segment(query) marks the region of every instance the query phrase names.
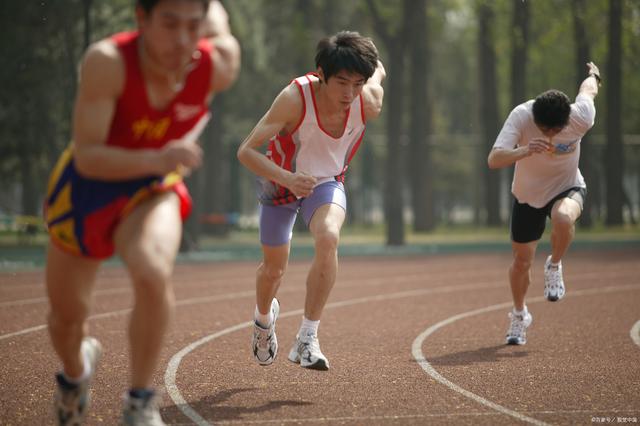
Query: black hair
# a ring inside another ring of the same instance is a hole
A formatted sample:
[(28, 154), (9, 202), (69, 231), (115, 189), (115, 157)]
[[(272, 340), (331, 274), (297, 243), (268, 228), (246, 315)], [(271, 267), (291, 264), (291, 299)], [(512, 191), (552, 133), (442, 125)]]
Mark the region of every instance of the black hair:
[(537, 96), (533, 105), (533, 111), (534, 121), (537, 125), (549, 128), (563, 128), (568, 124), (571, 109), (569, 97), (559, 90), (551, 89)]
[[(136, 5), (140, 7), (148, 14), (152, 11), (152, 9), (162, 0), (136, 0)], [(208, 11), (210, 0), (197, 0), (203, 5), (206, 14), (207, 10)]]
[(361, 36), (358, 32), (342, 31), (332, 36), (324, 38), (317, 45), (315, 61), (317, 67), (322, 69), (326, 82), (332, 76), (343, 70), (352, 73), (356, 73), (362, 75), (366, 80), (370, 78), (377, 68), (379, 56), (375, 46), (370, 38)]

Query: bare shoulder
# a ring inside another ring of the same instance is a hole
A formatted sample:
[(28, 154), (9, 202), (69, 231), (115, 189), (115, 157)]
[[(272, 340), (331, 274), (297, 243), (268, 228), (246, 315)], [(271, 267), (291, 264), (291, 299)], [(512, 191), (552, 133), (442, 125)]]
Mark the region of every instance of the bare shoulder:
[(111, 40), (105, 39), (93, 44), (88, 48), (83, 58), (80, 69), (80, 90), (86, 94), (103, 95), (119, 95), (124, 85), (125, 73), (125, 68), (124, 61), (118, 48)]
[(270, 109), (269, 113), (275, 116), (277, 120), (286, 123), (285, 128), (287, 132), (291, 132), (296, 126), (302, 118), (304, 110), (304, 102), (301, 90), (295, 82), (292, 82), (279, 93), (275, 99)]

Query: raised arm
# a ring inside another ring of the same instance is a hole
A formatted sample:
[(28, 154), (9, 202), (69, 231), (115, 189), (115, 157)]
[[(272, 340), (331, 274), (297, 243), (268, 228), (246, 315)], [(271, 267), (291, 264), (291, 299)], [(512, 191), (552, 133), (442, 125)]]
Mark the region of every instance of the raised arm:
[(589, 95), (593, 100), (598, 93), (599, 87), (601, 81), (600, 73), (598, 67), (592, 62), (587, 63), (588, 71), (588, 76), (581, 84), (579, 90), (579, 94)]
[(259, 151), (260, 147), (271, 138), (281, 132), (291, 132), (301, 119), (303, 112), (303, 105), (298, 89), (295, 84), (291, 84), (278, 95), (270, 108), (253, 129), (237, 150), (237, 157), (242, 164), (255, 174), (263, 177), (289, 189), (298, 197), (303, 197), (310, 194), (316, 181), (314, 177), (299, 172), (293, 173), (282, 168), (277, 165)]
[(179, 164), (188, 168), (197, 167), (200, 163), (200, 149), (193, 142), (178, 141), (167, 144), (162, 150), (131, 150), (105, 145), (115, 109), (116, 101), (124, 87), (125, 69), (124, 64), (116, 46), (108, 40), (103, 40), (91, 46), (87, 52), (81, 65), (78, 92), (75, 102), (73, 117), (73, 133), (75, 165), (81, 175), (91, 178), (105, 180), (121, 180), (153, 175), (163, 175), (177, 169)]
[(370, 120), (378, 117), (381, 111), (384, 94), (384, 90), (382, 86), (382, 82), (386, 77), (386, 71), (381, 61), (378, 61), (378, 65), (374, 73), (367, 81), (362, 90), (362, 95), (364, 102), (365, 119)]
[(210, 5), (204, 25), (204, 37), (208, 38), (214, 46), (213, 57), (214, 72), (212, 79), (212, 91), (215, 93), (228, 89), (236, 80), (240, 69), (241, 55), (239, 43), (231, 33), (228, 15), (221, 3), (217, 0), (213, 0)]

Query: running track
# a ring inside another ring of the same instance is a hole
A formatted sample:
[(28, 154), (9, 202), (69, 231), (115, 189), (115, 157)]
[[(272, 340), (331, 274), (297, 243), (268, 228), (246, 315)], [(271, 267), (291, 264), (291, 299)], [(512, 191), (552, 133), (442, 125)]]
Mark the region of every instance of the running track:
[[(510, 298), (506, 276), (510, 253), (438, 255), (403, 258), (342, 258), (337, 282), (319, 328), (322, 348), (332, 364), (329, 372), (306, 371), (285, 358), (300, 321), (308, 261), (291, 262), (280, 291), (281, 315), (278, 323), (279, 357), (270, 368), (255, 365), (249, 349), (251, 316), (254, 304), (253, 279), (256, 262), (181, 264), (176, 267), (175, 282), (178, 305), (155, 384), (163, 390), (162, 416), (168, 424), (315, 424), (319, 425), (506, 424), (523, 423), (548, 424), (640, 423), (640, 251), (572, 251), (564, 261), (567, 296), (559, 304), (542, 301), (542, 251), (536, 259), (528, 306), (534, 317), (526, 347), (503, 346)], [(43, 324), (47, 312), (42, 271), (0, 274), (0, 425), (52, 424), (51, 407), (54, 374), (58, 367)], [(112, 267), (101, 270), (95, 293), (91, 331), (106, 348), (95, 382), (89, 424), (116, 424), (128, 376), (126, 323), (132, 297), (125, 271)]]

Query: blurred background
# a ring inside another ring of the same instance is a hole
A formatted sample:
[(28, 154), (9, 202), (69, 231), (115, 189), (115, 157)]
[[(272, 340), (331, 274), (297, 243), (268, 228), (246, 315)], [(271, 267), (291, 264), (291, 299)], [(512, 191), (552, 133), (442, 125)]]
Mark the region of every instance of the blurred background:
[[(587, 229), (615, 229), (638, 236), (640, 210), (640, 0), (223, 0), (230, 17), (232, 30), (242, 46), (242, 70), (235, 87), (213, 100), (213, 119), (201, 141), (205, 151), (205, 166), (187, 180), (195, 202), (194, 213), (187, 223), (184, 248), (198, 248), (208, 236), (238, 238), (245, 233), (257, 245), (257, 206), (254, 177), (237, 163), (236, 149), (282, 88), (294, 78), (314, 69), (315, 46), (320, 38), (346, 28), (373, 38), (387, 69), (383, 115), (368, 125), (365, 139), (346, 176), (349, 210), (346, 233), (376, 234), (388, 246), (404, 245), (408, 235), (430, 234), (458, 229), (495, 230), (506, 243), (511, 202), (510, 185), (512, 170), (489, 171), (485, 160), (510, 109), (550, 88), (562, 90), (573, 99), (586, 74), (586, 61), (597, 63), (604, 81), (596, 101), (596, 124), (582, 142), (581, 169), (590, 191), (580, 225)], [(70, 139), (70, 120), (79, 60), (88, 44), (118, 31), (134, 28), (134, 0), (7, 0), (0, 2), (0, 182), (0, 234), (22, 236), (23, 241), (43, 235), (40, 212), (49, 171)]]

